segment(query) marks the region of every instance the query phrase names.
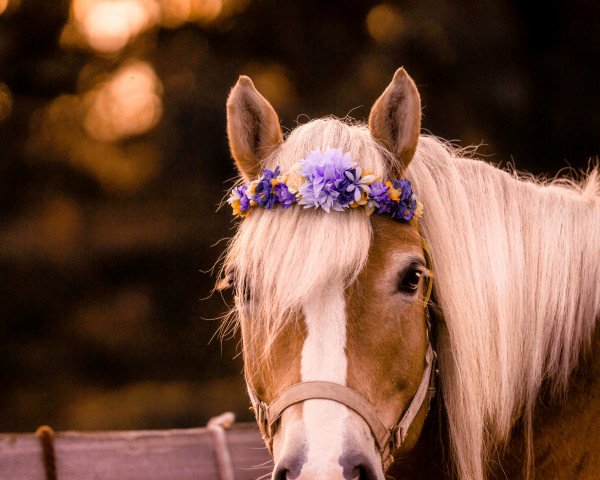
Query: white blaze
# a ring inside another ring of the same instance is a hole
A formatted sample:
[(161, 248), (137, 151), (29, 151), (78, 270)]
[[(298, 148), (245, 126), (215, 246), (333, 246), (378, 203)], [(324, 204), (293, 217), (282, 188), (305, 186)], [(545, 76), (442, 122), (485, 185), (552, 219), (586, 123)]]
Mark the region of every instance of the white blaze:
[[(304, 305), (304, 313), (307, 330), (307, 336), (302, 350), (301, 369), (301, 381), (327, 381), (346, 385), (347, 360), (345, 351), (346, 341), (346, 321), (343, 285), (341, 283), (323, 289), (309, 302)], [(343, 451), (345, 423), (348, 413), (347, 408), (338, 402), (316, 399), (303, 402), (303, 417), (308, 451), (305, 466), (318, 475), (333, 468), (341, 468), (338, 461)]]

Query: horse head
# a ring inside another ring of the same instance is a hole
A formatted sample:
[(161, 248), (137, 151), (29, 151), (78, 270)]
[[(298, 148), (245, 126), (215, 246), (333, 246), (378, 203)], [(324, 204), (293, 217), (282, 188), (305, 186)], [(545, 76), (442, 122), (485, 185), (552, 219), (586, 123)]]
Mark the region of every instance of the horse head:
[[(417, 217), (402, 221), (386, 215), (365, 215), (368, 188), (357, 185), (355, 209), (345, 205), (311, 209), (292, 202), (265, 208), (256, 208), (242, 221), (228, 251), (223, 271), (235, 290), (235, 312), (241, 328), (246, 382), (261, 431), (275, 459), (273, 479), (382, 479), (394, 456), (410, 450), (418, 439), (427, 413), (434, 379), (434, 354), (429, 339), (428, 301), (431, 290), (431, 263), (419, 230)], [(243, 181), (252, 181), (265, 169), (270, 196), (282, 171), (288, 186), (298, 174), (297, 163), (314, 152), (346, 155), (363, 178), (382, 180), (401, 177), (413, 157), (419, 137), (421, 112), (418, 90), (404, 69), (398, 69), (391, 83), (371, 108), (368, 127), (329, 118), (298, 126), (284, 141), (277, 114), (248, 77), (240, 77), (227, 101), (227, 128), (232, 155)], [(264, 187), (256, 180), (248, 186), (255, 192)], [(241, 210), (239, 196), (233, 199)], [(294, 198), (295, 189), (285, 192)]]

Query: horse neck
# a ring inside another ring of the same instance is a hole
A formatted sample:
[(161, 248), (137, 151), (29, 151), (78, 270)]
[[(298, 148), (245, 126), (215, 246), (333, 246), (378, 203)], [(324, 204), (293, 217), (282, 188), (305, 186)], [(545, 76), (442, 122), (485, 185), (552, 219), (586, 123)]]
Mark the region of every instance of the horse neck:
[[(450, 315), (457, 314), (456, 322), (465, 323), (464, 313), (478, 323), (486, 322), (479, 333), (495, 343), (516, 338), (522, 345), (509, 345), (533, 353), (530, 366), (519, 357), (516, 364), (531, 369), (537, 378), (556, 376), (558, 383), (563, 384), (578, 358), (580, 347), (588, 346), (600, 309), (600, 171), (593, 172), (586, 187), (572, 183), (564, 184), (552, 183), (545, 185), (534, 179), (519, 179), (484, 162), (452, 157), (446, 148), (435, 148), (410, 171), (426, 206), (422, 231), (433, 246), (438, 294), (449, 307)], [(487, 355), (511, 356), (500, 344), (500, 349), (488, 351)]]
[(582, 351), (588, 347), (600, 310), (600, 184), (598, 172), (592, 174), (582, 194), (576, 186), (542, 185), (539, 181), (519, 179), (484, 162), (460, 158), (436, 139), (422, 138), (416, 155), (407, 172), (425, 208), (421, 223), (422, 231), (432, 250), (435, 294), (444, 317), (439, 340), (441, 381), (458, 472), (464, 477), (481, 478), (485, 461), (493, 446), (506, 441), (517, 417), (531, 412), (544, 379), (557, 389), (564, 387)]
[(600, 197), (596, 194), (598, 186), (591, 188), (592, 192), (579, 192), (556, 185), (542, 186), (529, 182), (520, 182), (518, 187), (530, 201), (521, 211), (521, 240), (523, 247), (524, 285), (523, 312), (528, 316), (523, 318), (521, 328), (528, 334), (530, 345), (543, 356), (545, 361), (534, 366), (536, 377), (554, 378), (557, 386), (566, 387), (569, 374), (577, 363), (582, 349), (588, 349), (597, 320), (600, 316), (600, 218)]

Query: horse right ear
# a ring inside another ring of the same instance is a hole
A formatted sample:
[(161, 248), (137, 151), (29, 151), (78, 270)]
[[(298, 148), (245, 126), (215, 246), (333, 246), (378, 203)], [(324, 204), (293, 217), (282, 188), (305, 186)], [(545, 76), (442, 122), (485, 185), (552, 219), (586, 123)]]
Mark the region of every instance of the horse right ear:
[(257, 177), (262, 169), (262, 162), (267, 155), (282, 142), (282, 135), (278, 117), (275, 111), (268, 101), (257, 91), (251, 79), (246, 76), (240, 76), (237, 83), (233, 88), (227, 100), (227, 130), (231, 152), (240, 173), (247, 181)]
[(419, 93), (414, 82), (404, 69), (400, 68), (396, 72), (391, 82), (372, 107), (369, 118), (369, 128), (373, 137), (393, 153), (400, 162), (402, 171), (408, 166), (416, 150), (420, 132), (421, 120), (421, 106)]

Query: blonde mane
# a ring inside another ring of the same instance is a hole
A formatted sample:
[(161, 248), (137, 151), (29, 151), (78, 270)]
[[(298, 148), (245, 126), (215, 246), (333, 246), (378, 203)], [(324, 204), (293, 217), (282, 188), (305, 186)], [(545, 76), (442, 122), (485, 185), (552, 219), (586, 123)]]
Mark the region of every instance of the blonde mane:
[[(454, 465), (460, 479), (483, 479), (495, 448), (507, 440), (516, 419), (524, 416), (526, 426), (530, 427), (535, 402), (543, 382), (548, 382), (557, 391), (562, 391), (582, 352), (589, 348), (591, 336), (600, 313), (600, 173), (594, 169), (581, 184), (568, 181), (541, 182), (533, 178), (519, 178), (481, 161), (462, 158), (451, 148), (434, 138), (422, 136), (417, 153), (407, 172), (425, 208), (421, 229), (432, 250), (435, 294), (444, 318), (439, 343), (441, 380), (444, 402), (447, 412)], [(531, 449), (531, 430), (526, 427), (529, 445)]]
[[(543, 183), (534, 179), (521, 179), (481, 161), (461, 157), (460, 153), (433, 137), (421, 136), (416, 154), (406, 173), (425, 208), (420, 231), (431, 247), (435, 279), (434, 292), (443, 316), (438, 347), (442, 390), (448, 417), (453, 464), (460, 479), (483, 479), (494, 448), (506, 441), (516, 420), (524, 416), (530, 424), (536, 398), (545, 380), (558, 390), (563, 388), (582, 351), (587, 350), (600, 310), (600, 173), (594, 169), (584, 183), (564, 182)], [(256, 210), (241, 223), (226, 253), (223, 272), (235, 276), (236, 319), (248, 315), (247, 341), (256, 341), (264, 352), (313, 292), (330, 282), (342, 281), (349, 286), (364, 266), (370, 248), (372, 232), (369, 220), (361, 210), (329, 215), (319, 211), (277, 208), (271, 211)], [(264, 161), (266, 167), (280, 166), (284, 172), (314, 148), (338, 147), (351, 152), (353, 160), (382, 177), (399, 177), (389, 153), (376, 144), (366, 127), (330, 118), (312, 121), (295, 129), (278, 149)]]

